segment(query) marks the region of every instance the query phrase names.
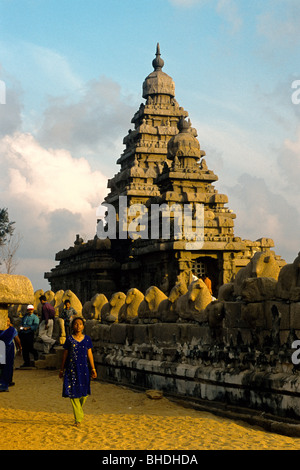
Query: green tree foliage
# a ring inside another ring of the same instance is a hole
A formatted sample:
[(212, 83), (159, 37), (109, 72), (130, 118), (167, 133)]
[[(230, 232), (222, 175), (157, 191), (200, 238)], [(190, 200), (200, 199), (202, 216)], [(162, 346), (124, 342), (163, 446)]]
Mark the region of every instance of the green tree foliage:
[(4, 209), (0, 209), (0, 246), (5, 244), (7, 241), (8, 237), (11, 237), (14, 231), (14, 227), (12, 226), (16, 223), (9, 220), (8, 209), (6, 208)]

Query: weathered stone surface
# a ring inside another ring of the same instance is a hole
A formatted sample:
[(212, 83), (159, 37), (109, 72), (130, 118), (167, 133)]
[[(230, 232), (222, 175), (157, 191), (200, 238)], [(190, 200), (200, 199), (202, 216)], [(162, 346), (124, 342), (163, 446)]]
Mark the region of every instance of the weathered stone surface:
[(247, 326), (241, 317), (241, 309), (243, 304), (240, 302), (225, 302), (224, 309), (225, 311), (224, 326), (228, 328), (238, 328), (245, 327)]
[(222, 285), (219, 289), (218, 294), (218, 300), (221, 301), (233, 301), (234, 299), (234, 284), (232, 281), (231, 283), (227, 283)]
[(124, 305), (120, 308), (118, 316), (118, 320), (121, 324), (121, 322), (132, 322), (138, 319), (138, 310), (141, 303), (144, 299), (144, 294), (135, 288), (130, 288), (127, 293)]
[(133, 325), (133, 329), (132, 342), (135, 343), (140, 344), (149, 342), (148, 341), (148, 325)]
[(208, 304), (212, 302), (212, 297), (205, 283), (200, 279), (192, 282), (188, 287), (188, 291), (183, 295), (178, 298), (174, 307), (178, 314), (180, 318), (187, 320), (207, 321), (207, 317), (204, 311)]
[(122, 292), (115, 292), (117, 293), (113, 293), (110, 299), (101, 310), (101, 322), (103, 323), (110, 324), (116, 322), (118, 322), (119, 314), (121, 309), (125, 303), (126, 295)]
[(206, 308), (207, 317), (209, 326), (213, 329), (222, 327), (224, 316), (225, 318), (225, 309), (224, 302), (216, 301), (212, 301)]
[(110, 334), (110, 341), (113, 343), (120, 344), (124, 344), (126, 340), (126, 337), (127, 327), (125, 324), (121, 324), (115, 323), (111, 325)]
[(249, 328), (254, 329), (258, 327), (261, 328), (265, 328), (266, 326), (266, 321), (264, 313), (264, 307), (262, 303), (254, 302), (256, 303), (252, 303), (242, 304), (241, 309), (241, 318)]
[(0, 330), (4, 330), (6, 328), (7, 324), (8, 312), (7, 305), (5, 304), (0, 304)]
[(139, 306), (138, 313), (138, 317), (142, 319), (154, 319), (152, 318), (160, 319), (160, 314), (159, 307), (162, 302), (168, 298), (159, 288), (155, 286), (150, 286), (147, 290), (145, 294), (144, 299)]
[(270, 252), (257, 252), (251, 259), (248, 264), (237, 273), (234, 282), (234, 292), (235, 296), (241, 296), (243, 289), (244, 285), (244, 281), (253, 278), (257, 278), (261, 277), (270, 278), (277, 280), (280, 272), (280, 267), (274, 255)]
[(76, 311), (78, 315), (82, 315), (82, 304), (81, 302), (75, 293), (69, 289), (65, 290), (62, 297), (62, 303), (63, 303), (67, 300), (71, 301), (70, 302), (71, 307), (73, 307)]
[(264, 302), (265, 313), (266, 323), (266, 328), (271, 329), (274, 322), (274, 316), (273, 312), (275, 307), (276, 314), (278, 312), (279, 317), (280, 321), (280, 330), (288, 330), (292, 327), (290, 321), (291, 304), (274, 300), (269, 300)]
[(284, 265), (279, 273), (277, 286), (276, 287), (276, 296), (281, 299), (288, 299), (294, 301), (300, 301), (300, 252), (295, 259), (293, 263)]
[(296, 330), (300, 330), (300, 302), (294, 302), (290, 304), (290, 328), (292, 328)]
[(162, 343), (166, 343), (174, 345), (180, 341), (181, 331), (180, 324), (176, 323), (170, 323), (172, 324), (164, 323), (166, 324), (160, 323), (148, 325), (147, 332), (148, 330), (148, 342), (156, 341)]
[(275, 299), (275, 295), (277, 282), (276, 279), (269, 277), (260, 277), (256, 278), (248, 278), (243, 280), (240, 291), (240, 294), (243, 300), (247, 302), (258, 302), (269, 299)]
[(33, 304), (34, 300), (34, 292), (33, 287), (30, 281), (27, 277), (19, 275), (0, 274), (0, 303), (5, 304)]

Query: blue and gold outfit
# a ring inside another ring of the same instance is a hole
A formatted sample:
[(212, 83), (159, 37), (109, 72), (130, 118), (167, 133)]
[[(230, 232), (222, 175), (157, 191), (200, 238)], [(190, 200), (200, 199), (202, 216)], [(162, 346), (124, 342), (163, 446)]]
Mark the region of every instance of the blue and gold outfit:
[(92, 342), (89, 336), (85, 335), (83, 340), (79, 342), (70, 335), (67, 337), (63, 347), (68, 350), (68, 354), (65, 366), (65, 370), (62, 397), (79, 398), (84, 397), (90, 394), (90, 374), (89, 372), (87, 350), (92, 348)]

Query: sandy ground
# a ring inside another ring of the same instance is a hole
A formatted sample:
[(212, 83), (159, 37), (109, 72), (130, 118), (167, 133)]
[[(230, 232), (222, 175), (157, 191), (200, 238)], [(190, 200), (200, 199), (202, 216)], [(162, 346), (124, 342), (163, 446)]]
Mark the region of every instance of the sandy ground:
[(92, 381), (91, 392), (85, 405), (85, 416), (80, 428), (74, 428), (71, 406), (69, 399), (61, 397), (62, 383), (57, 371), (16, 369), (14, 373), (15, 386), (10, 387), (9, 392), (0, 393), (0, 450), (188, 450), (300, 450), (300, 438), (293, 438), (267, 432), (260, 428), (218, 417), (208, 413), (185, 408), (170, 401), (164, 397), (158, 400), (149, 399), (145, 393), (132, 391), (124, 387)]

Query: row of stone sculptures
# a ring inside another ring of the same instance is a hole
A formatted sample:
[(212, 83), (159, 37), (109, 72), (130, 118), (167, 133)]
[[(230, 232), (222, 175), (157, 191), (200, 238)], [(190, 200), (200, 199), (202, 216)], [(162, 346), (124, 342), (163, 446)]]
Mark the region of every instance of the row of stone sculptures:
[(233, 281), (219, 288), (218, 299), (213, 299), (205, 283), (200, 279), (194, 281), (187, 285), (184, 281), (180, 281), (173, 287), (168, 295), (164, 294), (158, 287), (154, 286), (149, 287), (144, 294), (135, 288), (129, 289), (127, 293), (120, 292), (114, 293), (109, 301), (103, 294), (97, 294), (88, 302), (83, 305), (82, 314), (86, 319), (94, 319), (109, 324), (115, 322), (124, 323), (157, 321), (166, 322), (187, 321), (208, 322), (211, 327), (218, 326), (223, 317), (223, 305), (225, 301), (261, 302), (265, 300), (276, 299), (295, 301), (300, 301), (300, 252), (292, 264), (286, 264), (281, 269), (272, 252), (257, 252), (246, 266), (239, 271)]
[[(144, 294), (136, 288), (129, 289), (127, 293), (119, 292), (114, 293), (109, 300), (103, 293), (96, 293), (92, 299), (82, 305), (79, 299), (72, 291), (44, 292), (40, 290), (36, 291), (34, 304), (36, 312), (39, 316), (41, 307), (38, 299), (43, 292), (55, 308), (58, 317), (64, 306), (64, 302), (67, 298), (75, 310), (87, 320), (96, 320), (104, 324), (121, 323), (147, 323), (155, 321), (166, 322), (183, 322), (187, 321), (208, 322), (211, 327), (219, 326), (224, 314), (223, 309), (224, 301), (259, 302), (270, 299), (280, 299), (292, 301), (300, 301), (300, 252), (292, 264), (287, 264), (280, 268), (272, 252), (257, 252), (246, 266), (238, 272), (233, 282), (224, 285), (219, 289), (217, 301), (213, 299), (205, 283), (200, 279), (193, 281), (188, 285), (181, 280), (173, 287), (168, 295), (164, 294), (158, 287), (154, 286), (149, 287)], [(10, 313), (18, 316), (26, 311), (24, 306), (12, 306)]]

